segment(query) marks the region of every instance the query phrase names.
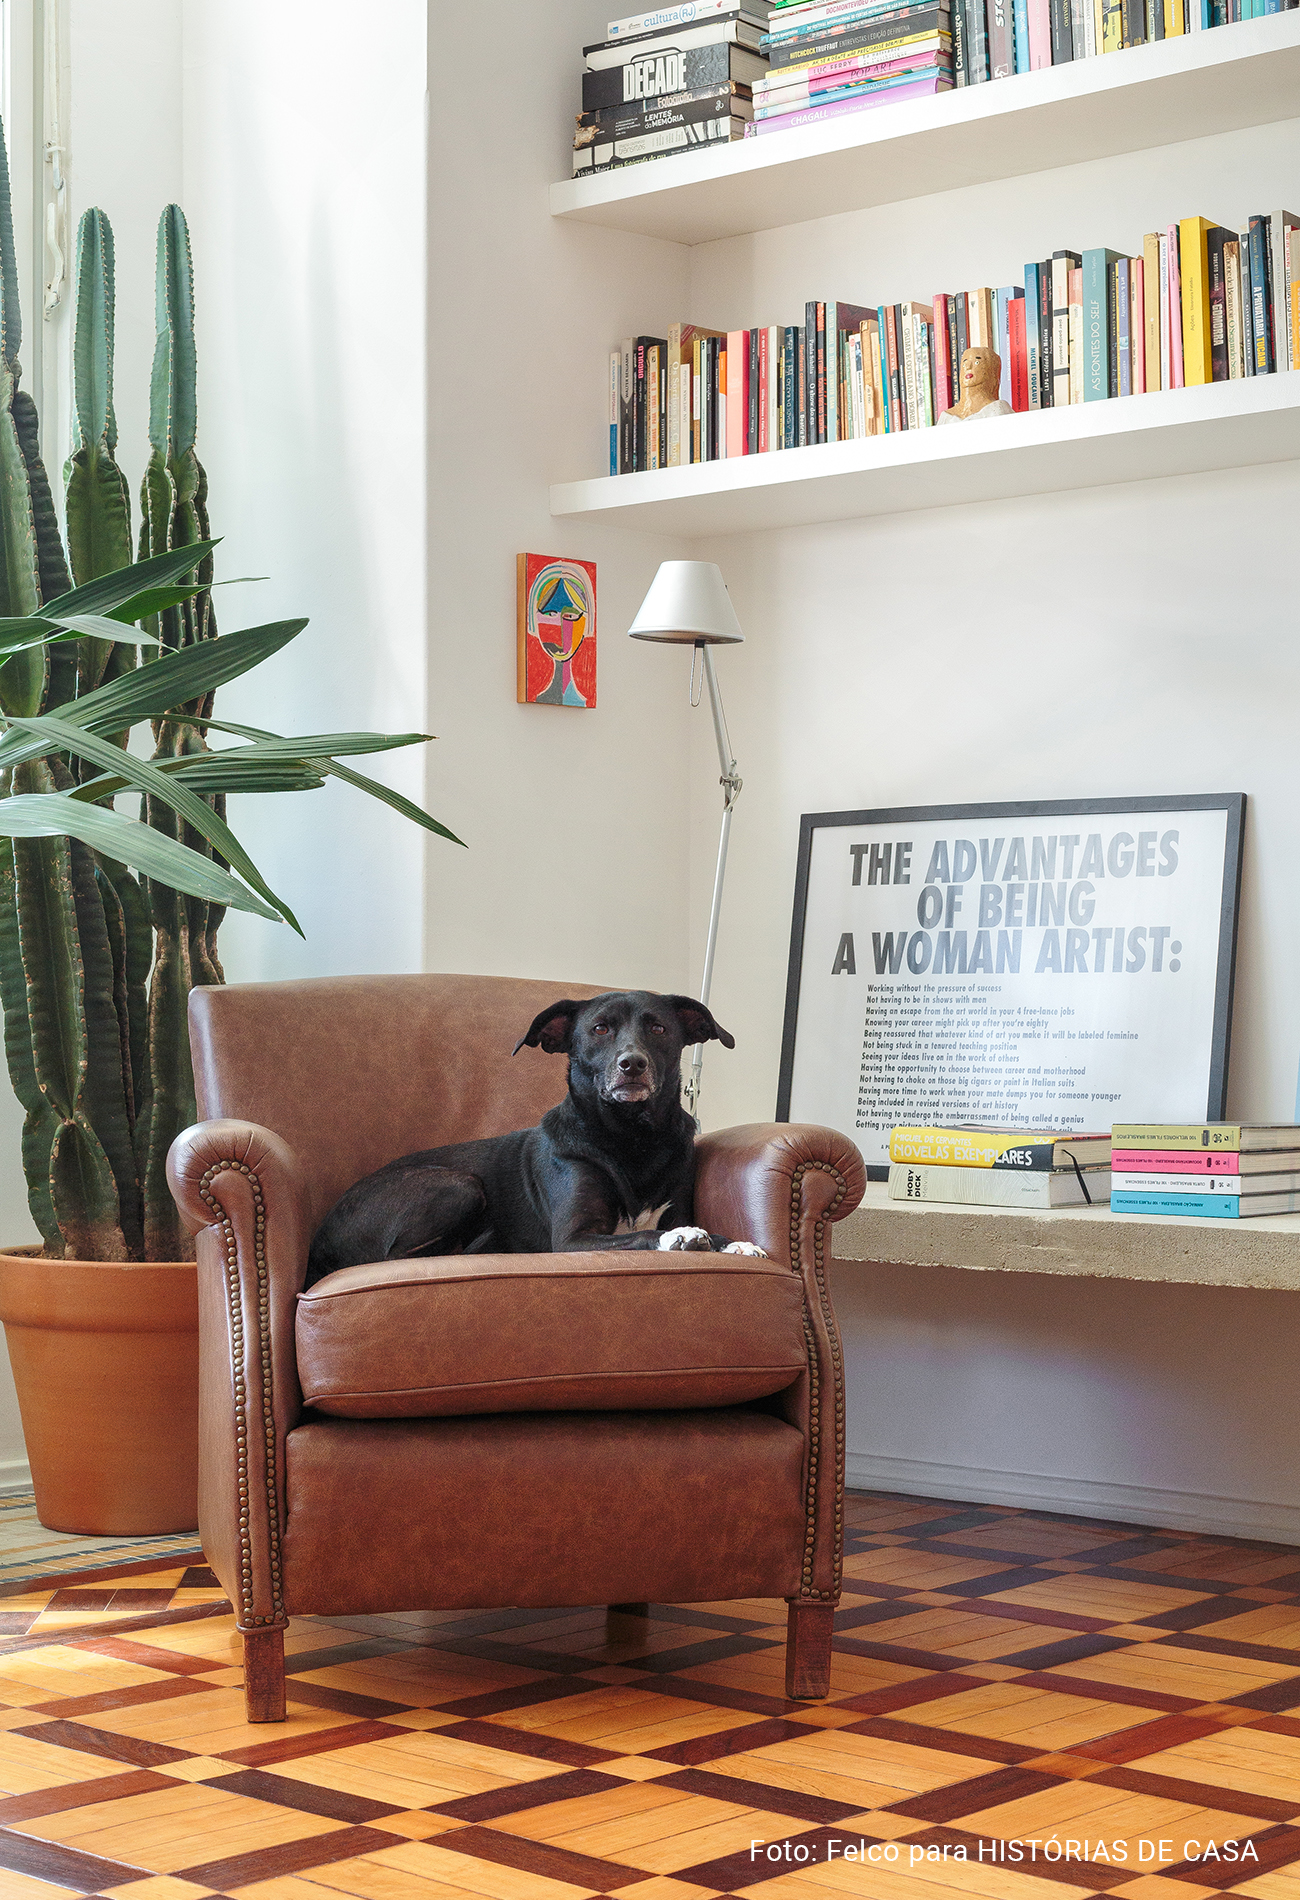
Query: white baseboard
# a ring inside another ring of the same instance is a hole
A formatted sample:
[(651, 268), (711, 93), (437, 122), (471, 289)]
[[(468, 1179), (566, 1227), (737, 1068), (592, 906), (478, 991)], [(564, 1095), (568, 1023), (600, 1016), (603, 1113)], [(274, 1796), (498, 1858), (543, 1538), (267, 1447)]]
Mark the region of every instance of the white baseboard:
[(31, 1472), (27, 1460), (19, 1458), (0, 1460), (0, 1495), (8, 1496), (31, 1488)]
[(1175, 1491), (1067, 1477), (950, 1465), (927, 1461), (849, 1452), (846, 1458), (846, 1475), (849, 1488), (944, 1498), (1138, 1524), (1152, 1528), (1190, 1531), (1300, 1546), (1300, 1505)]

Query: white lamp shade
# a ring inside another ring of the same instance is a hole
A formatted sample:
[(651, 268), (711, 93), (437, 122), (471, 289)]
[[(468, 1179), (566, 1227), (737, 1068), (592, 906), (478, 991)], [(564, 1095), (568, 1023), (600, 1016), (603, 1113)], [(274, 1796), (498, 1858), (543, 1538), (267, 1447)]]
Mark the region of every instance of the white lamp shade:
[(741, 643), (744, 638), (719, 569), (715, 564), (697, 561), (664, 561), (660, 566), (629, 631), (631, 638), (666, 643), (699, 645)]

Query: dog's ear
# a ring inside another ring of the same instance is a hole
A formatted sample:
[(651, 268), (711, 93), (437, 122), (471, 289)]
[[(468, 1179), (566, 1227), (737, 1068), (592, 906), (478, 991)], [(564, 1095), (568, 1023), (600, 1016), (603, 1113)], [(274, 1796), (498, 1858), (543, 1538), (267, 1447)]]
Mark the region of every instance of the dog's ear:
[(555, 1002), (536, 1016), (526, 1033), (515, 1046), (511, 1054), (516, 1054), (524, 1046), (540, 1047), (546, 1054), (570, 1053), (574, 1020), (586, 1005), (582, 1002), (564, 999)]
[(735, 1047), (734, 1037), (717, 1023), (709, 1009), (699, 1001), (683, 996), (667, 996), (663, 1000), (675, 1010), (682, 1028), (685, 1045), (690, 1046), (717, 1038), (728, 1050)]

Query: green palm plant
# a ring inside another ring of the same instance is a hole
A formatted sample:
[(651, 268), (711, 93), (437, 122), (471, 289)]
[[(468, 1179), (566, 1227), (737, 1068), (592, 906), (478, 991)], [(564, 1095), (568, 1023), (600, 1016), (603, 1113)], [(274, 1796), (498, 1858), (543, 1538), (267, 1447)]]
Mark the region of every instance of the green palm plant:
[[(228, 906), (300, 927), (286, 902), (272, 891), (225, 820), (226, 794), (310, 791), (339, 776), (441, 837), (460, 840), (416, 805), (340, 761), (426, 741), (429, 735), (341, 732), (290, 737), (213, 718), (213, 693), (288, 645), (308, 623), (299, 618), (219, 636), (210, 603), (215, 543), (208, 531), (206, 479), (195, 452), (195, 365), (189, 237), (179, 207), (166, 208), (159, 226), (156, 343), (139, 557), (132, 563), (129, 490), (115, 459), (113, 243), (106, 217), (86, 212), (79, 233), (74, 357), (75, 437), (65, 476), (70, 579), (39, 448), (36, 409), (19, 385), (20, 320), (3, 135), (0, 131), (0, 989), (9, 1075), (24, 1110), (23, 1158), (32, 1213), (49, 1257), (94, 1260), (179, 1260), (191, 1255), (162, 1173), (170, 1140), (196, 1113), (185, 1016), (190, 987), (223, 981), (215, 934)], [(132, 727), (149, 721), (155, 745), (149, 761), (128, 749)], [(142, 821), (114, 809), (121, 793), (141, 794)], [(211, 731), (240, 742), (209, 748)]]

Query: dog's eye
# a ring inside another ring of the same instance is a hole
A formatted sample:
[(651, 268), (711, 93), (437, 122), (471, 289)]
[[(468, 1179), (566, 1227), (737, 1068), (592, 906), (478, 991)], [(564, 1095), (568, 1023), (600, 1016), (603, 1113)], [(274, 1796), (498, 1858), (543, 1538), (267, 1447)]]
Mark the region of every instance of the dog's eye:
[(666, 1026), (660, 1023), (651, 1023), (649, 1027), (652, 1033), (659, 1035), (663, 1035), (667, 1033)]
[(596, 1035), (607, 1035), (609, 1032), (609, 1025), (603, 1022), (598, 1022), (592, 1025), (592, 1033)]

